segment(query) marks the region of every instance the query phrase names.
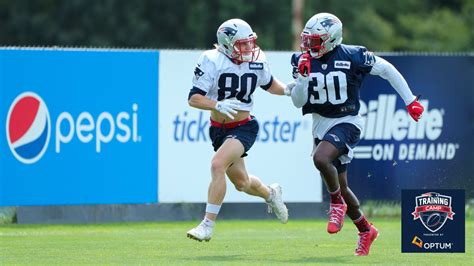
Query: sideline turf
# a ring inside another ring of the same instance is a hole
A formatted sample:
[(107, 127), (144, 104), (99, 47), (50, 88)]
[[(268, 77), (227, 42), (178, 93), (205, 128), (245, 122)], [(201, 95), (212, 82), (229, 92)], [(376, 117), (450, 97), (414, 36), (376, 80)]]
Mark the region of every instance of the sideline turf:
[(127, 223), (92, 225), (0, 225), (0, 265), (21, 264), (61, 264), (66, 265), (89, 264), (152, 264), (167, 265), (171, 264), (200, 265), (238, 265), (247, 264), (251, 265), (328, 264), (380, 264), (447, 265), (451, 264), (468, 265), (474, 261), (474, 220), (466, 220), (466, 254), (401, 254), (400, 249), (400, 223), (398, 219), (380, 219), (372, 221), (380, 232), (380, 236), (373, 246), (369, 257), (357, 257), (353, 256), (357, 238), (355, 227), (347, 220), (341, 232), (335, 235), (328, 235), (325, 230), (327, 223), (323, 220), (290, 220), (288, 224), (282, 225), (276, 221), (218, 221), (213, 238), (210, 242), (198, 242), (186, 238), (186, 232), (198, 222), (144, 223)]

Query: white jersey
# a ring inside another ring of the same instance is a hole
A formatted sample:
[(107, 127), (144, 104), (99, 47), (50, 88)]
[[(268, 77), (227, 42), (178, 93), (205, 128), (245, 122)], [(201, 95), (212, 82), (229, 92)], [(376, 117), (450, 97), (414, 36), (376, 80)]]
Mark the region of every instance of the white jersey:
[(199, 90), (209, 98), (213, 100), (220, 101), (225, 99), (234, 98), (240, 101), (238, 110), (251, 111), (253, 106), (253, 94), (257, 85), (266, 90), (270, 87), (273, 80), (271, 72), (263, 51), (261, 51), (257, 60), (253, 62), (246, 62), (239, 64), (233, 63), (227, 56), (215, 49), (204, 52), (200, 57), (197, 64), (192, 82), (193, 86), (193, 90)]

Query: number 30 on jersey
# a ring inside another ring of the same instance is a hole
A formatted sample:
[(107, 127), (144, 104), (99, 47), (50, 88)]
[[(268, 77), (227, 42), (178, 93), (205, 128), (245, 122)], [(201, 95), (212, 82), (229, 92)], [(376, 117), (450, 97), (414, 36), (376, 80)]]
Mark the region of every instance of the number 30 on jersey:
[(346, 74), (341, 71), (333, 71), (325, 75), (319, 72), (310, 74), (311, 79), (308, 84), (309, 86), (309, 91), (310, 95), (309, 100), (311, 104), (324, 104), (329, 101), (332, 105), (340, 104), (344, 103), (347, 99), (347, 83)]

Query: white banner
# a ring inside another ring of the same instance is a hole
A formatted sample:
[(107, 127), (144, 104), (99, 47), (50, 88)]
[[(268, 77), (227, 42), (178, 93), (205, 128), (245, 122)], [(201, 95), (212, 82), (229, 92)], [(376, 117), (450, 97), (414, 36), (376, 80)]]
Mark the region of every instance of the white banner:
[[(211, 179), (210, 164), (214, 152), (208, 135), (209, 119), (209, 112), (189, 107), (187, 101), (195, 66), (202, 51), (169, 51), (160, 51), (159, 70), (159, 167), (158, 188), (159, 202), (206, 202), (209, 183)], [(285, 202), (322, 202), (321, 179), (309, 156), (312, 150), (311, 119), (309, 115), (303, 117), (301, 111), (293, 106), (289, 97), (272, 95), (257, 87), (254, 96), (255, 103), (253, 113), (261, 126), (258, 139), (245, 159), (248, 172), (259, 177), (265, 184), (280, 183), (283, 187)], [(290, 52), (268, 52), (266, 55), (274, 76), (287, 84), (291, 79)], [(229, 180), (224, 202), (262, 202), (261, 199), (237, 191)]]

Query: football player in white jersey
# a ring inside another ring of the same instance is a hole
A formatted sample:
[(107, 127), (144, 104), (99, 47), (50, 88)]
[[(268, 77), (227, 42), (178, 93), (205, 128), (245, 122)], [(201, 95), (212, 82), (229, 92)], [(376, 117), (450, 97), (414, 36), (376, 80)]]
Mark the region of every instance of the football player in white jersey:
[(411, 117), (417, 122), (420, 118), (424, 109), (416, 97), (412, 93), (404, 78), (389, 62), (375, 55), (364, 47), (342, 44), (342, 22), (334, 15), (327, 13), (318, 13), (308, 20), (301, 34), (303, 54), (294, 54), (292, 58), (293, 72), (296, 84), (291, 93), (293, 104), (298, 108), (302, 107), (303, 115), (310, 113), (313, 117), (313, 133), (314, 145), (313, 160), (316, 167), (320, 172), (330, 194), (330, 207), (327, 231), (331, 234), (339, 232), (342, 228), (346, 212), (353, 221), (359, 231), (359, 239), (355, 253), (359, 256), (368, 255), (372, 243), (378, 235), (377, 229), (367, 221), (360, 209), (358, 200), (349, 187), (347, 181), (347, 165), (352, 159), (352, 149), (358, 144), (363, 126), (363, 121), (359, 113), (359, 90), (363, 80), (367, 74), (376, 75), (388, 80), (404, 101)]
[(193, 85), (188, 98), (189, 106), (204, 110), (210, 110), (211, 118), (210, 136), (215, 153), (211, 162), (211, 173), (212, 177), (209, 187), (205, 216), (202, 222), (196, 227), (187, 232), (187, 237), (200, 241), (210, 241), (214, 226), (226, 192), (226, 174), (237, 190), (264, 199), (280, 221), (285, 224), (288, 219), (288, 211), (282, 199), (282, 187), (278, 184), (264, 185), (258, 177), (248, 174), (245, 165), (244, 158), (256, 139), (259, 127), (255, 117), (250, 114), (253, 106), (253, 94), (257, 86), (272, 94), (289, 96), (293, 84), (285, 85), (272, 76), (270, 69), (264, 54), (256, 44), (257, 35), (246, 22), (240, 19), (230, 19), (222, 24), (217, 31), (217, 42), (215, 49), (206, 51), (200, 56), (194, 72)]

